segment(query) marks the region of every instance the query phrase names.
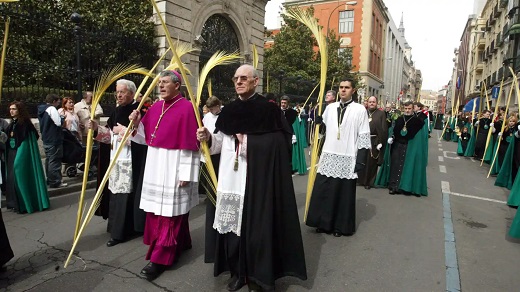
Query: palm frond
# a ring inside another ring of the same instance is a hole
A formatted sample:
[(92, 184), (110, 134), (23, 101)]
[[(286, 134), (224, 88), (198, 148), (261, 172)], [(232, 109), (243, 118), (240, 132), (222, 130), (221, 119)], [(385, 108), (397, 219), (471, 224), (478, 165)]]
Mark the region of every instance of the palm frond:
[(211, 78), (208, 78), (208, 85), (207, 83), (208, 93), (209, 97), (213, 96), (212, 87), (212, 82)]
[(13, 2), (17, 2), (20, 0), (0, 0), (0, 3), (8, 3)]
[[(298, 21), (308, 27), (315, 38), (317, 42), (321, 59), (320, 68), (320, 89), (318, 97), (318, 114), (321, 115), (323, 107), (323, 97), (324, 95), (327, 77), (328, 57), (328, 53), (326, 37), (323, 33), (322, 29), (314, 15), (308, 10), (304, 10), (300, 8), (289, 8), (286, 13), (287, 16)], [(304, 219), (306, 220), (311, 197), (313, 188), (317, 173), (317, 165), (319, 156), (318, 143), (314, 143), (311, 152), (311, 161), (308, 179)], [(318, 141), (318, 138), (320, 125), (318, 123), (315, 127), (314, 136), (314, 141)]]
[(3, 44), (1, 56), (0, 73), (0, 100), (1, 102), (3, 84), (3, 80), (4, 70), (5, 60), (7, 49), (7, 43), (9, 32), (10, 21), (10, 17), (7, 17), (5, 24), (5, 27)]
[(255, 44), (252, 44), (253, 63), (253, 66), (256, 70), (258, 67), (259, 61), (259, 57), (257, 49)]
[(202, 94), (202, 90), (205, 83), (205, 80), (212, 69), (217, 66), (230, 64), (241, 58), (238, 52), (228, 53), (221, 51), (216, 51), (210, 58), (201, 70), (199, 74), (199, 77), (197, 91), (197, 98), (196, 102), (197, 106), (200, 105), (200, 102)]

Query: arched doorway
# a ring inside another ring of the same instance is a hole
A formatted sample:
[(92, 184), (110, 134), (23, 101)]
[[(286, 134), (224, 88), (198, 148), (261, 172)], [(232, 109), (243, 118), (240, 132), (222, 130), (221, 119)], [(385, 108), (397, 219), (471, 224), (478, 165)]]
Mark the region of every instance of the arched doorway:
[[(221, 15), (215, 14), (208, 18), (202, 29), (201, 35), (205, 41), (202, 45), (199, 60), (199, 72), (216, 51), (225, 51), (229, 53), (240, 50), (239, 41), (234, 28), (228, 19)], [(231, 100), (236, 97), (234, 86), (231, 80), (240, 63), (238, 62), (235, 64), (215, 67), (210, 73), (208, 77), (212, 82), (212, 93), (224, 102)], [(205, 83), (202, 98), (202, 105), (208, 97), (208, 91)]]

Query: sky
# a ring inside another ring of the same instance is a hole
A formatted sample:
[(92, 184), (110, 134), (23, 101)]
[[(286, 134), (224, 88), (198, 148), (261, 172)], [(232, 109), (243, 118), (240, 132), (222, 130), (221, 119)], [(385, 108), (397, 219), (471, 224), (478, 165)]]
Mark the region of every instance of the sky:
[[(452, 72), (454, 53), (454, 49), (459, 47), (461, 37), (469, 15), (473, 14), (473, 0), (383, 0), (398, 28), (402, 12), (404, 17), (405, 35), (407, 41), (412, 48), (412, 58), (417, 69), (421, 70), (423, 78), (422, 90), (439, 90), (450, 81)], [(265, 24), (268, 29), (281, 27), (277, 16), (280, 10), (283, 0), (270, 0), (266, 7), (266, 20)]]

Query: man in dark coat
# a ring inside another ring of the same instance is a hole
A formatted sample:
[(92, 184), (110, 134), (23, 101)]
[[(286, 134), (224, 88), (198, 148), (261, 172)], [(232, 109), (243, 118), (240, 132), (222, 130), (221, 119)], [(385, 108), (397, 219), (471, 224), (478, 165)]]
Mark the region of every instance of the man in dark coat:
[(384, 154), (384, 147), (386, 144), (388, 136), (388, 125), (386, 119), (386, 115), (384, 111), (378, 109), (377, 106), (378, 102), (376, 96), (371, 96), (368, 100), (368, 105), (367, 112), (369, 117), (369, 121), (371, 144), (372, 147), (370, 151), (370, 155), (367, 155), (367, 160), (365, 168), (358, 173), (358, 183), (366, 188), (364, 189), (369, 189), (374, 186), (374, 183), (377, 172), (378, 166), (383, 163)]
[(0, 273), (4, 269), (4, 265), (11, 259), (15, 256), (11, 248), (8, 237), (6, 231), (1, 212), (1, 209), (0, 211)]
[(488, 133), (491, 127), (492, 121), (490, 118), (490, 110), (484, 110), (480, 119), (474, 122), (476, 129), (476, 134), (477, 132), (475, 147), (475, 158), (482, 159), (485, 153), (485, 150)]
[(219, 233), (216, 248), (214, 276), (217, 276), (226, 271), (230, 271), (232, 278), (227, 288), (230, 291), (238, 291), (247, 283), (250, 290), (273, 289), (275, 279), (286, 276), (293, 276), (302, 279), (307, 279), (304, 253), (299, 220), (289, 163), (292, 131), (278, 106), (255, 92), (259, 79), (256, 70), (250, 65), (243, 65), (237, 69), (233, 79), (239, 98), (224, 107), (216, 121), (216, 133), (212, 134), (205, 128), (200, 128), (197, 132), (198, 141), (208, 141), (211, 145), (211, 154), (221, 152), (215, 219), (213, 226)]
[[(104, 189), (104, 196), (101, 205), (103, 207), (101, 214), (104, 218), (108, 218), (108, 223), (107, 230), (111, 233), (111, 237), (107, 244), (109, 248), (127, 240), (133, 236), (144, 231), (145, 217), (144, 211), (139, 208), (142, 184), (142, 179), (146, 157), (147, 146), (131, 142), (129, 149), (130, 159), (121, 154), (109, 180), (109, 189)], [(138, 103), (133, 99), (137, 88), (132, 81), (122, 79), (117, 81), (116, 91), (118, 105), (110, 117), (107, 122), (107, 127), (99, 127), (96, 121), (92, 120), (87, 126), (96, 131), (96, 135), (95, 139), (105, 144), (111, 145), (111, 151), (115, 152), (118, 145), (116, 141), (119, 134), (124, 134), (124, 130), (129, 125), (129, 115), (138, 107)], [(106, 153), (98, 158), (106, 163), (111, 160), (110, 153)], [(100, 170), (104, 176), (104, 171)], [(128, 173), (127, 169), (132, 169)]]

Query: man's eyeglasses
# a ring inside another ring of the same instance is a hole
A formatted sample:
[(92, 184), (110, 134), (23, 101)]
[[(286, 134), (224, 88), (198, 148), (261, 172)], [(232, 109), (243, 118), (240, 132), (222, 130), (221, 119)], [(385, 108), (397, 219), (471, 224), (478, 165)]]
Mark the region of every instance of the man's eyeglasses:
[(249, 81), (248, 80), (252, 77), (246, 76), (236, 76), (232, 78), (233, 83), (237, 83), (238, 81), (243, 82)]
[(19, 110), (16, 108), (9, 108), (9, 110)]

